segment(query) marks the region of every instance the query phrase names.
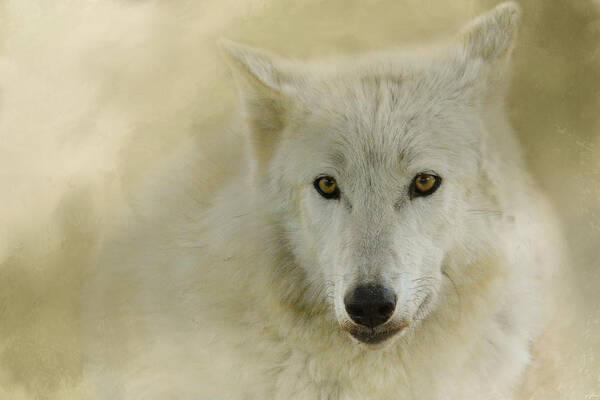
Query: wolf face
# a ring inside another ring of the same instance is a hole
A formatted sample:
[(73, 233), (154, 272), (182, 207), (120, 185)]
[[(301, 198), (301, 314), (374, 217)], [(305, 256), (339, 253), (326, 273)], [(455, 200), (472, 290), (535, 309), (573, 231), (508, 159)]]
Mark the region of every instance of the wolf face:
[(414, 327), (434, 309), (441, 293), (451, 252), (476, 248), (482, 239), (469, 234), (471, 224), (475, 223), (472, 213), (479, 201), (485, 201), (488, 179), (480, 166), (487, 136), (485, 116), (492, 109), (501, 107), (500, 98), (504, 67), (513, 43), (518, 9), (514, 4), (508, 3), (477, 19), (463, 30), (457, 41), (424, 54), (394, 51), (316, 64), (299, 64), (233, 43), (225, 44), (240, 85), (255, 163), (254, 177), (265, 209), (276, 219), (295, 261), (305, 272), (313, 301), (328, 305), (342, 328), (358, 341), (369, 344), (379, 344), (407, 327)]

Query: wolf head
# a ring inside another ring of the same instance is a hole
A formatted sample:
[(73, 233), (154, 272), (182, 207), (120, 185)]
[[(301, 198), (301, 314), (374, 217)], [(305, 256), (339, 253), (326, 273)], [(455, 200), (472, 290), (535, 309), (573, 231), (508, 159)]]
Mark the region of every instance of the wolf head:
[(507, 61), (516, 35), (517, 5), (506, 3), (473, 21), (450, 43), (421, 52), (396, 50), (317, 63), (301, 64), (230, 42), (224, 44), (241, 90), (249, 137), (255, 162), (253, 176), (258, 195), (277, 223), (297, 265), (304, 270), (315, 301), (329, 304), (341, 327), (361, 342), (372, 344), (382, 342), (408, 326), (415, 326), (437, 306), (440, 293), (445, 289), (444, 281), (452, 252), (476, 252), (480, 238), (472, 233), (471, 225), (477, 223), (471, 214), (478, 201), (485, 198), (490, 179), (481, 164), (489, 131), (486, 116), (501, 108), (502, 89)]

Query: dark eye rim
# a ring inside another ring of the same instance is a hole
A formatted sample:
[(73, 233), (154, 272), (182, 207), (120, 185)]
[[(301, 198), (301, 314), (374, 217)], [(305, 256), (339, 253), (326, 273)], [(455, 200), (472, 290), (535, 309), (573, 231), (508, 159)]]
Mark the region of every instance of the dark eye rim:
[[(425, 197), (430, 195), (434, 193), (440, 186), (442, 182), (442, 177), (441, 177), (435, 173), (431, 172), (423, 172), (416, 174), (411, 183), (410, 188), (410, 198), (413, 199), (417, 197)], [(435, 179), (434, 185), (428, 190), (423, 192), (418, 190), (416, 186), (416, 182), (418, 178), (423, 175), (429, 175), (434, 177)]]
[[(327, 175), (320, 175), (322, 176), (318, 176), (313, 182), (313, 185), (317, 192), (323, 197), (327, 199), (339, 199), (340, 195), (340, 191), (338, 185), (337, 187), (337, 182), (334, 177)], [(319, 181), (324, 178), (328, 178), (333, 180), (336, 184), (336, 188), (333, 192), (329, 194), (322, 191), (319, 185)]]

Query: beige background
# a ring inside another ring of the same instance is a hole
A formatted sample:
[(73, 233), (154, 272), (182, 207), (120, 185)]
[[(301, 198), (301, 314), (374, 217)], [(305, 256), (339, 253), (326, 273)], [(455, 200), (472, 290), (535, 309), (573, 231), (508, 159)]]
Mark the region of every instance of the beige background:
[[(221, 35), (291, 56), (305, 58), (366, 50), (407, 43), (413, 44), (450, 35), (468, 19), (498, 2), (483, 0), (345, 0), (259, 1), (209, 0), (201, 1), (97, 0), (0, 0), (0, 399), (66, 399), (93, 398), (92, 389), (83, 374), (79, 299), (83, 272), (89, 264), (105, 226), (136, 184), (185, 139), (196, 135), (206, 147), (218, 142), (219, 127), (232, 111), (236, 92), (214, 42)], [(600, 399), (600, 1), (524, 0), (521, 34), (515, 55), (513, 83), (509, 99), (511, 119), (519, 134), (532, 170), (560, 214), (570, 252), (568, 278), (574, 282), (563, 296), (561, 317), (544, 342), (553, 352), (538, 349), (538, 356), (560, 369), (558, 374), (543, 375), (523, 391), (526, 399)]]

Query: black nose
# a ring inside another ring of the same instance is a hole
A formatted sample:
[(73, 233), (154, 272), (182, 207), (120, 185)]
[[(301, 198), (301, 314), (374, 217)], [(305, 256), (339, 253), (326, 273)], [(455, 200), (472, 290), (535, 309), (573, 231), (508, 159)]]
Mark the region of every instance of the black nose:
[(395, 310), (396, 302), (396, 296), (392, 289), (379, 284), (367, 284), (358, 286), (346, 295), (344, 299), (345, 307), (350, 317), (355, 323), (371, 328), (373, 328), (384, 323), (391, 317)]

